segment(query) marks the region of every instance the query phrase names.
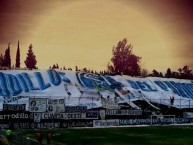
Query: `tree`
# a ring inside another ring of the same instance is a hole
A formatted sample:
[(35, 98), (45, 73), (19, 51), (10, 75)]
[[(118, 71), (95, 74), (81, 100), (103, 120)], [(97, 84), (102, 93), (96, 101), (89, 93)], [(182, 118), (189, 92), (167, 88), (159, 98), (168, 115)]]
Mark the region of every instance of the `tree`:
[(52, 69), (56, 69), (56, 65), (54, 64), (52, 68)]
[(78, 66), (75, 66), (75, 71), (79, 71)]
[(16, 62), (15, 67), (20, 68), (20, 53), (19, 42), (18, 40), (18, 45), (16, 55)]
[(148, 70), (144, 68), (142, 69), (141, 70), (141, 76), (143, 77), (147, 77), (148, 75)]
[(192, 70), (188, 67), (190, 66), (185, 65), (183, 68), (179, 68), (178, 70), (180, 73), (180, 77), (183, 79), (192, 79), (193, 77)]
[(164, 77), (161, 71), (159, 74), (159, 77)]
[(0, 56), (0, 66), (4, 66), (4, 59), (2, 53)]
[(139, 64), (140, 62), (141, 57), (139, 57), (132, 53), (132, 50), (133, 46), (131, 44), (127, 45), (127, 39), (125, 38), (116, 45), (118, 46), (113, 47), (112, 52), (113, 55), (111, 59), (112, 64), (109, 63), (108, 66), (108, 71), (113, 74), (122, 75), (120, 74), (135, 76), (139, 76), (141, 71), (139, 70), (141, 69)]
[(7, 67), (11, 68), (11, 62), (10, 49), (10, 44), (9, 42), (8, 47), (5, 51), (4, 60), (4, 66)]
[(81, 70), (84, 72), (88, 72), (87, 68), (85, 67)]
[(57, 63), (56, 65), (56, 69), (59, 69), (59, 65)]
[(167, 78), (171, 78), (172, 76), (172, 72), (170, 68), (168, 68), (166, 73), (165, 76)]
[(179, 72), (180, 77), (182, 73), (182, 69), (180, 67), (178, 70)]
[(180, 76), (178, 72), (173, 71), (171, 75), (172, 78), (180, 78)]
[(32, 69), (36, 69), (37, 68), (36, 66), (37, 60), (36, 62), (36, 57), (33, 52), (32, 47), (33, 49), (32, 44), (30, 44), (26, 59), (24, 62), (27, 68), (29, 68), (31, 70)]
[(158, 71), (154, 69), (152, 72), (152, 74), (150, 74), (150, 76), (157, 77), (161, 76), (160, 75)]

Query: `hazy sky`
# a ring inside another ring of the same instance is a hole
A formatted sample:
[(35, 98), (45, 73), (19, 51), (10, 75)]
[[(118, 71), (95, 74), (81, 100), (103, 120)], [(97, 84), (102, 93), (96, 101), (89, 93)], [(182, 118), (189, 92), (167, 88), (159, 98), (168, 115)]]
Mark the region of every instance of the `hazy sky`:
[(147, 68), (150, 72), (154, 69), (165, 72), (168, 67), (175, 70), (188, 64), (193, 69), (193, 0), (104, 0), (20, 0), (15, 1), (9, 0), (0, 0), (0, 53), (4, 53), (9, 41), (11, 45), (12, 65), (15, 64), (15, 58), (18, 40), (20, 41), (21, 57), (21, 63), (24, 68), (24, 62), (29, 45), (32, 43), (34, 52), (38, 61), (37, 66), (40, 68), (47, 68), (53, 64), (58, 63), (60, 67), (64, 66), (73, 68), (77, 65), (81, 68), (86, 67), (92, 69), (101, 70), (105, 69), (112, 56), (112, 47), (125, 37), (133, 46), (133, 52), (137, 55), (142, 57), (142, 67)]

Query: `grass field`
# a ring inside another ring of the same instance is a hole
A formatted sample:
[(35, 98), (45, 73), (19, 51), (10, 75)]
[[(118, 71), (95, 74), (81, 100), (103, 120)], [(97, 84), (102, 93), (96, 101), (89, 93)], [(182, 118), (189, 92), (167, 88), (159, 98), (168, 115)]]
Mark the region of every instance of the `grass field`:
[[(54, 135), (51, 142), (52, 145), (107, 145), (193, 145), (193, 126), (156, 126), (154, 127), (135, 127), (119, 128), (115, 128), (83, 129), (67, 129), (53, 130)], [(27, 131), (18, 132), (17, 131), (18, 135), (27, 136), (31, 138), (35, 138), (35, 131), (31, 131), (29, 130)], [(44, 138), (44, 143), (45, 141), (46, 132), (43, 132)]]

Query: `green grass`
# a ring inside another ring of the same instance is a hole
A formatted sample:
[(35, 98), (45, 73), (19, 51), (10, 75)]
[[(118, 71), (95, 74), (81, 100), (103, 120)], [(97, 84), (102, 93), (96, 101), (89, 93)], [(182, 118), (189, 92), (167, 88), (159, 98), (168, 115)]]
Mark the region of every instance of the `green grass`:
[[(158, 126), (156, 127), (139, 127), (117, 128), (111, 128), (89, 129), (66, 129), (54, 130), (53, 133), (56, 134), (61, 134), (59, 135), (53, 136), (52, 141), (52, 145), (107, 145), (193, 145), (193, 126)], [(24, 136), (27, 136), (31, 138), (35, 138), (35, 131), (31, 131), (29, 130), (27, 131), (22, 132), (18, 132), (17, 131), (18, 135)], [(45, 131), (43, 134), (45, 138), (46, 135)], [(44, 140), (45, 143), (45, 139)]]

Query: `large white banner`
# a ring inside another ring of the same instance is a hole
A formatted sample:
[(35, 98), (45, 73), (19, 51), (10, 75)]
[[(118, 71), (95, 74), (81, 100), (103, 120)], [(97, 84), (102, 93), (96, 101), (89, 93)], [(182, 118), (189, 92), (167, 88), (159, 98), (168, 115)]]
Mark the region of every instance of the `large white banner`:
[[(126, 76), (104, 76), (96, 74), (87, 73), (83, 72), (63, 71), (62, 70), (58, 71), (50, 69), (47, 70), (38, 70), (34, 71), (22, 70), (12, 70), (0, 71), (0, 109), (3, 109), (3, 103), (10, 104), (26, 104), (26, 110), (28, 107), (31, 112), (29, 98), (35, 96), (42, 98), (59, 99), (58, 96), (65, 98), (66, 104), (68, 106), (87, 106), (89, 110), (91, 108), (96, 108), (104, 106), (101, 98), (97, 97), (98, 93), (106, 100), (108, 95), (112, 100), (114, 97), (119, 106), (122, 103), (127, 103), (134, 106), (131, 102), (138, 100), (143, 100), (169, 106), (171, 105), (178, 108), (193, 108), (193, 84), (191, 80), (160, 78), (153, 77), (141, 78)], [(171, 104), (170, 97), (174, 97), (174, 103)], [(119, 95), (120, 96), (115, 96), (115, 93)]]
[[(131, 97), (128, 97), (128, 95), (119, 95), (126, 98), (124, 98), (127, 102), (129, 101), (140, 100), (144, 100), (149, 102), (153, 102), (159, 104), (163, 104), (169, 106), (173, 106), (179, 108), (192, 108), (193, 106), (193, 85), (192, 81), (188, 80), (173, 79), (163, 78), (150, 77), (146, 78), (139, 78), (127, 76), (113, 76), (115, 77), (111, 77), (124, 85), (123, 89), (128, 91)], [(172, 104), (170, 98), (174, 96), (174, 101)]]

